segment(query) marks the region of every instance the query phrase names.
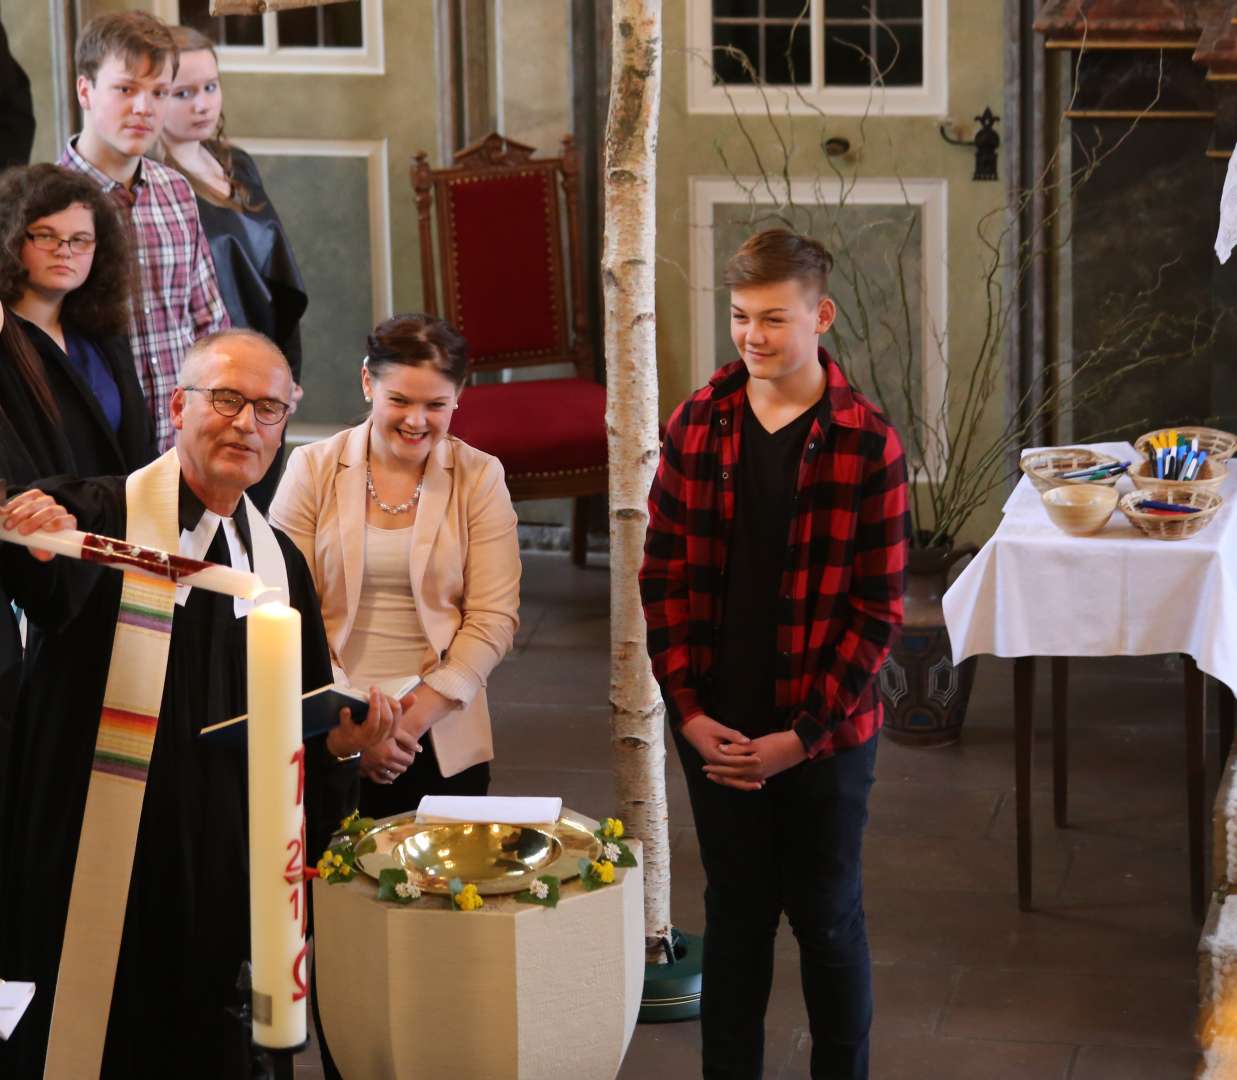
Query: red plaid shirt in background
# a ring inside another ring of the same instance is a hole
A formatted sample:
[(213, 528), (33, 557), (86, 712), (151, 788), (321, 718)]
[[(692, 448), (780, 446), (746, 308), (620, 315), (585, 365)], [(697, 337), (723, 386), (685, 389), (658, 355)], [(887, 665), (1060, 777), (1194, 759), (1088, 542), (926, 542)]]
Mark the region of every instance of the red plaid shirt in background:
[[(782, 579), (783, 606), (777, 633), (775, 705), (813, 758), (862, 744), (873, 736), (883, 720), (876, 677), (903, 619), (902, 599), (909, 532), (905, 462), (899, 437), (883, 416), (848, 384), (840, 368), (821, 350), (828, 383), (800, 463)], [(707, 710), (714, 635), (720, 625), (729, 536), (735, 513), (735, 484), (748, 374), (742, 362), (721, 368), (706, 385), (678, 407), (669, 421), (649, 501), (650, 519), (640, 580), (653, 668), (673, 722), (680, 724)]]
[(140, 288), (131, 305), (130, 343), (142, 389), (155, 426), (160, 453), (172, 446), (173, 432), (168, 406), (184, 355), (195, 340), (231, 325), (217, 285), (209, 246), (201, 226), (194, 191), (180, 173), (142, 157), (130, 191), (80, 156), (71, 140), (58, 164), (87, 174), (110, 196), (131, 224), (131, 241), (138, 264)]

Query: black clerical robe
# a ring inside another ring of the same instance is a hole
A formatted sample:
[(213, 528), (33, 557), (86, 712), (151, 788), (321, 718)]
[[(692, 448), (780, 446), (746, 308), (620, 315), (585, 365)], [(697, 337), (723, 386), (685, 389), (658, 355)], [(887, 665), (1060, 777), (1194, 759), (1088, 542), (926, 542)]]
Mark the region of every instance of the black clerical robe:
[[(8, 491), (26, 485), (40, 477), (75, 473), (74, 459), (63, 432), (39, 405), (15, 359), (8, 353), (4, 338), (0, 336), (0, 479)], [(0, 563), (0, 843), (3, 838), (2, 824), (6, 802), (6, 770), (12, 754), (11, 747), (15, 705), (19, 692), (23, 653), (18, 623), (11, 604), (25, 606), (32, 600), (31, 589), (37, 584), (24, 573), (24, 563), (17, 562), (17, 572), (11, 573)], [(3, 940), (12, 930), (0, 922), (0, 957), (4, 955)]]
[[(104, 1077), (246, 1075), (238, 1027), (225, 1010), (238, 1004), (235, 984), (240, 964), (249, 954), (246, 760), (244, 747), (199, 740), (202, 726), (246, 711), (246, 620), (235, 618), (233, 598), (195, 589), (174, 615), (166, 681), (145, 795), (104, 1057)], [(46, 566), (70, 584), (54, 592), (31, 618), (60, 629), (34, 633), (17, 725), (14, 777), (0, 918), (24, 929), (1, 960), (3, 977), (36, 981), (37, 995), (8, 1048), (0, 1044), (0, 1061), (19, 1076), (40, 1076), (70, 888), (120, 595), (120, 573), (59, 558)], [(305, 800), (309, 862), (323, 849), (333, 827), (356, 803), (356, 765), (336, 762), (322, 736), (307, 743)], [(332, 681), (329, 651), (309, 570), (291, 540), (275, 531), (287, 568), (291, 603), (302, 615), (303, 686), (308, 690)], [(123, 478), (48, 485), (87, 530), (123, 538), (126, 522)], [(195, 528), (204, 509), (181, 480), (180, 528)], [(231, 562), (222, 527), (205, 555), (210, 562)], [(25, 552), (4, 544), (0, 559), (33, 562)], [(235, 519), (241, 539), (250, 545), (243, 504)]]

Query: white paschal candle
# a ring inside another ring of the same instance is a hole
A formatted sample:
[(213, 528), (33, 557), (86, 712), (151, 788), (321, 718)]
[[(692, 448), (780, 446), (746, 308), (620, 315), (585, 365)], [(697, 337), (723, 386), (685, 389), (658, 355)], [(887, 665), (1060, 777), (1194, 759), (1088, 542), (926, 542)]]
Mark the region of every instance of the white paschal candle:
[(248, 615), (248, 764), (251, 944), (253, 1000), (253, 1041), (268, 1049), (297, 1048), (306, 1042), (306, 974), (304, 853), (303, 756), (301, 709), (301, 619), (298, 611), (278, 601), (257, 604)]

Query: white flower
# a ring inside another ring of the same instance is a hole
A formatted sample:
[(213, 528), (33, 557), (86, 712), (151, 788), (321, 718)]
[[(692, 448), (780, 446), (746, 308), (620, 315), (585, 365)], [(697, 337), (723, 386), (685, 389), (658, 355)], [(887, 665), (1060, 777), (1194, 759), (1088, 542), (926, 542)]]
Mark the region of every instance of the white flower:
[(617, 864), (621, 856), (621, 850), (618, 844), (613, 842), (608, 842), (603, 845), (603, 858), (607, 861)]
[(549, 894), (549, 887), (546, 882), (539, 880), (534, 880), (530, 886), (530, 893), (539, 900), (546, 900)]
[(409, 881), (395, 883), (394, 889), (397, 895), (404, 899), (415, 900), (421, 896), (419, 888)]

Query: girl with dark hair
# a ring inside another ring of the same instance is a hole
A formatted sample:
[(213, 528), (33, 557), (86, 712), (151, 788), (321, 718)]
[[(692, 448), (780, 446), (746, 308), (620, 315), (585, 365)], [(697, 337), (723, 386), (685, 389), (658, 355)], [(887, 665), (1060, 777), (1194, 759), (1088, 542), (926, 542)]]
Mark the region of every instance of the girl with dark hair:
[[(449, 426), (468, 371), (468, 342), (441, 318), (417, 314), (389, 318), (372, 331), (361, 370), (361, 386), (372, 413), (362, 424), (292, 452), (270, 509), (270, 522), (286, 533), (306, 557), (318, 594), (337, 680), (392, 692), (411, 675), (420, 674), (425, 682), (401, 701), (402, 712), (393, 737), (361, 754), (360, 812), (376, 818), (414, 810), (426, 794), (484, 795), (488, 790), (493, 746), (485, 687), (489, 675), (511, 648), (518, 621), (520, 564), (515, 515), (499, 460), (449, 435)], [(315, 995), (315, 1017), (326, 1077), (338, 1078), (319, 1020)]]
[[(0, 485), (7, 489), (26, 486), (40, 477), (73, 472), (73, 458), (60, 426), (59, 414), (43, 369), (43, 363), (16, 322), (0, 303)], [(7, 805), (8, 778), (5, 767), (13, 739), (14, 706), (18, 698), (23, 656), (21, 633), (12, 603), (25, 604), (22, 588), (29, 583), (6, 573), (0, 579), (0, 859), (4, 853), (10, 809)], [(8, 1060), (0, 1048), (0, 1075), (4, 1075)], [(5, 954), (2, 944), (6, 928), (0, 927), (0, 955)], [(5, 493), (0, 490), (0, 504), (5, 501)]]
[(414, 809), (424, 794), (483, 794), (488, 790), (492, 740), (484, 687), (490, 673), (509, 651), (518, 621), (519, 557), (515, 516), (499, 460), (449, 435), (449, 425), (468, 370), (467, 343), (449, 323), (429, 315), (403, 315), (384, 321), (370, 335), (360, 383), (372, 410), (368, 420), (333, 437), (293, 451), (271, 508), (271, 520), (297, 543), (312, 569), (336, 666), (353, 685), (389, 689), (414, 673), (425, 677), (394, 738), (362, 755), (361, 812), (374, 818)]
[[(300, 322), (308, 302), (301, 274), (284, 228), (265, 190), (253, 158), (226, 139), (222, 111), (222, 93), (213, 43), (196, 29), (177, 25), (170, 29), (181, 55), (161, 137), (165, 163), (185, 174), (197, 196), (199, 215), (210, 246), (220, 291), (233, 326), (258, 330), (274, 341), (288, 358), (297, 385), (301, 380)], [(247, 493), (263, 511), (268, 506), (280, 473), (282, 447), (264, 478)]]
[(154, 459), (155, 449), (151, 426), (127, 340), (131, 266), (126, 231), (108, 197), (86, 176), (50, 163), (12, 169), (0, 175), (0, 300), (13, 318), (6, 332), (4, 363), (21, 367), (23, 351), (32, 348), (41, 360), (41, 378), (28, 378), (5, 388), (4, 412), (11, 418), (37, 405), (43, 414), (54, 417), (73, 455), (65, 470), (84, 476), (126, 474)]

